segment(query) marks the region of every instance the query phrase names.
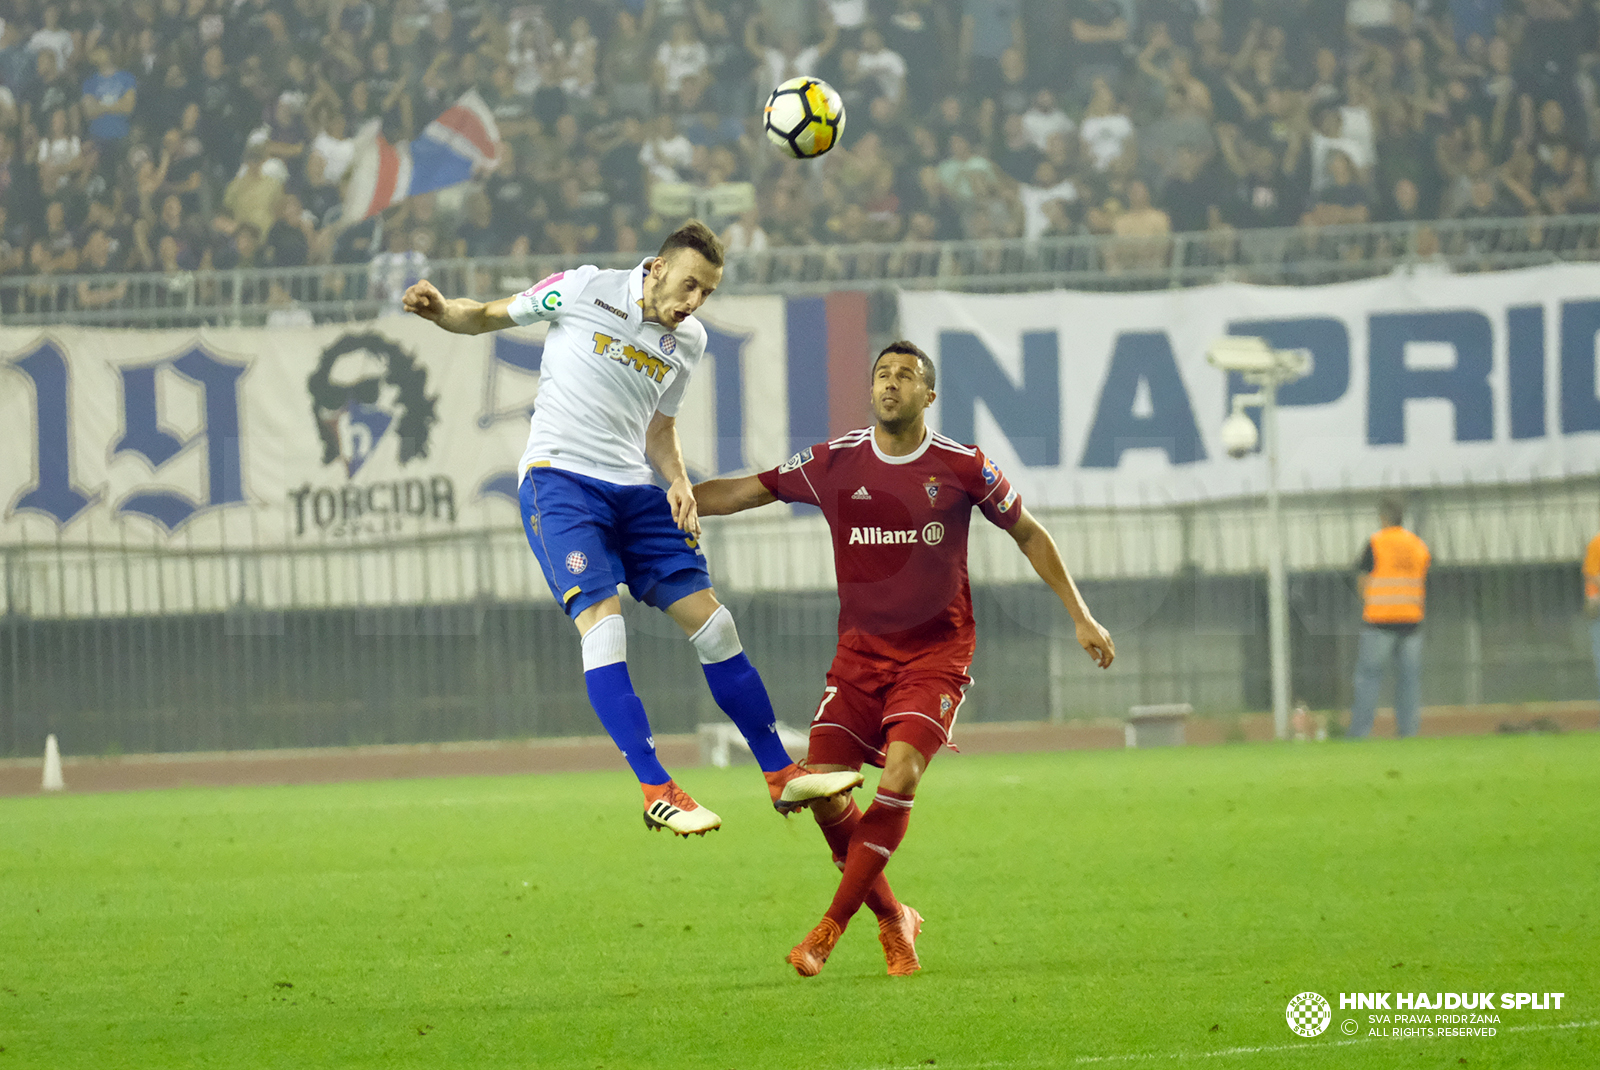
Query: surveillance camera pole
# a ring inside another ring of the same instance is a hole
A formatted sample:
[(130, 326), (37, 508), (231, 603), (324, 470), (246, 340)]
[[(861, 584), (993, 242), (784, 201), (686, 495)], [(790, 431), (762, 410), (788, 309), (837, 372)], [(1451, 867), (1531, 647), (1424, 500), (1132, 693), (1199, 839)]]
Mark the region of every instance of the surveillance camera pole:
[(1289, 736), (1289, 682), (1291, 658), (1287, 598), (1287, 580), (1278, 483), (1279, 447), (1276, 393), (1279, 386), (1303, 377), (1311, 371), (1310, 354), (1303, 350), (1274, 350), (1267, 367), (1243, 372), (1244, 380), (1258, 388), (1257, 393), (1233, 397), (1233, 409), (1237, 414), (1247, 408), (1260, 408), (1262, 415), (1262, 451), (1265, 455), (1267, 471), (1267, 532), (1270, 672), (1275, 737), (1282, 740)]

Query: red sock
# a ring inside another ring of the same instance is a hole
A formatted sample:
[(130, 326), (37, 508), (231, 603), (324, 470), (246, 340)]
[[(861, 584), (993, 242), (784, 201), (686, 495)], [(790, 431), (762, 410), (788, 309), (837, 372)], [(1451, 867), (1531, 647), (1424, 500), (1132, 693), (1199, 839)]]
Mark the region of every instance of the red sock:
[(840, 886), (826, 914), (843, 930), (862, 905), (874, 882), (883, 878), (883, 871), (891, 855), (903, 839), (907, 829), (913, 798), (880, 788), (874, 801), (859, 821), (850, 841)]
[[(819, 825), (832, 853), (835, 865), (844, 872), (850, 842), (863, 816), (852, 797), (844, 815), (828, 825)], [(882, 872), (868, 888), (863, 902), (880, 919), (898, 917), (900, 906)]]

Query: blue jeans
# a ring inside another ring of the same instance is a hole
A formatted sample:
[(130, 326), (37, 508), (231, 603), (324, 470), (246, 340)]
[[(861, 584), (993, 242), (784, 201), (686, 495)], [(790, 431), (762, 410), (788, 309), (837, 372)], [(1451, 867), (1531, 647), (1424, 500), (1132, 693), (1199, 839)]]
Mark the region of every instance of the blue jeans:
[(1600, 682), (1600, 619), (1594, 619), (1590, 625), (1591, 645), (1596, 663), (1597, 675), (1597, 682)]
[(1358, 658), (1354, 682), (1354, 698), (1348, 736), (1362, 739), (1370, 734), (1381, 684), (1391, 661), (1396, 661), (1395, 711), (1397, 734), (1402, 737), (1415, 736), (1420, 728), (1420, 693), (1421, 633), (1419, 628), (1406, 635), (1382, 628), (1364, 626), (1360, 633)]

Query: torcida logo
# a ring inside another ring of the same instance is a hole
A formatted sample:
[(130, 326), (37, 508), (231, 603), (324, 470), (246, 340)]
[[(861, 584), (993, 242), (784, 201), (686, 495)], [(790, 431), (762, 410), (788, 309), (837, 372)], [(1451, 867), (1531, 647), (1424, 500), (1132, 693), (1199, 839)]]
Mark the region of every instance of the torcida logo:
[(1308, 991), (1297, 994), (1289, 1002), (1286, 1009), (1286, 1021), (1292, 1031), (1302, 1037), (1316, 1037), (1325, 1031), (1331, 1021), (1332, 1010), (1328, 1001), (1318, 993)]
[(426, 392), (426, 369), (394, 341), (373, 331), (341, 336), (321, 354), (317, 367), (307, 381), (317, 432), (323, 444), (322, 464), (342, 461), (348, 477), (354, 477), (378, 447), (392, 427), (399, 438), (398, 460), (402, 465), (427, 456), (430, 431), (437, 418), (435, 410), (438, 397)]

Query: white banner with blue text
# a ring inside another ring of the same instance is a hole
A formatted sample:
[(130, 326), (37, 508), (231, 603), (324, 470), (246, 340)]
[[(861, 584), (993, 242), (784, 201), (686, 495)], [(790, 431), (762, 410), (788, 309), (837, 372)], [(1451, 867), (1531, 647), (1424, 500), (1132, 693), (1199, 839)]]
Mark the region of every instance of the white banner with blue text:
[(1233, 284), (1138, 294), (1060, 292), (996, 295), (906, 291), (898, 300), (906, 335), (932, 355), (938, 371), (933, 423), (946, 435), (982, 446), (1035, 506), (1140, 506), (1258, 494), (1266, 489), (1266, 459), (1260, 449), (1236, 460), (1222, 447), (1220, 430), (1235, 395), (1256, 389), (1206, 362), (1207, 347), (1224, 335), (1262, 336), (1275, 348), (1310, 350), (1313, 373), (1278, 390), (1280, 486), (1286, 493), (1528, 481), (1600, 473), (1600, 394), (1597, 390), (1596, 341), (1600, 326), (1600, 273), (1592, 266), (1557, 266), (1483, 275), (1399, 275), (1323, 287), (1268, 287)]

